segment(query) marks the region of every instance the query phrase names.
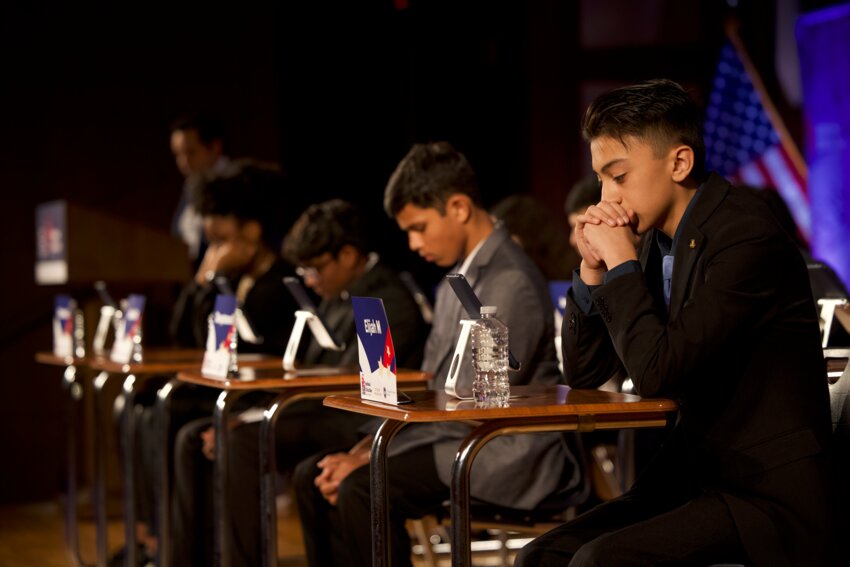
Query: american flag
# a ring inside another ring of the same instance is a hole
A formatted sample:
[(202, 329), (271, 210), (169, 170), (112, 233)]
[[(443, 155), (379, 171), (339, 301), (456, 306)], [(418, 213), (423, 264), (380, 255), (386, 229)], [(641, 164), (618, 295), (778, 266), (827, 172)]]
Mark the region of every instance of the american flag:
[(716, 171), (736, 183), (741, 183), (755, 187), (768, 187), (776, 189), (784, 200), (796, 222), (798, 229), (805, 239), (809, 240), (811, 225), (810, 212), (804, 174), (797, 167), (784, 146), (779, 133), (771, 122), (762, 100), (739, 54), (731, 43), (727, 42), (722, 50), (706, 113), (705, 134), (707, 168)]

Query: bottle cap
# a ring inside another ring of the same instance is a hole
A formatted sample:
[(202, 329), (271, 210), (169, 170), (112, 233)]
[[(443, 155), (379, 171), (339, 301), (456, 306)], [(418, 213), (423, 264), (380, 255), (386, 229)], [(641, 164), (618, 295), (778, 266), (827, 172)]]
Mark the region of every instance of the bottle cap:
[(497, 312), (497, 306), (481, 306), (480, 311), (480, 312), (483, 316), (484, 314), (495, 315)]

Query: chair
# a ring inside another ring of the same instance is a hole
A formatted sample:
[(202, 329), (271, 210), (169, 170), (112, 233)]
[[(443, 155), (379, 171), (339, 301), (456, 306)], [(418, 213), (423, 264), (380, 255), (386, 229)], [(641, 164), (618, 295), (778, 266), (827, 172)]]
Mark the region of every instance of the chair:
[[(554, 494), (544, 500), (533, 510), (523, 510), (494, 505), (473, 499), (470, 504), (471, 527), (474, 532), (488, 532), (496, 543), (484, 546), (486, 551), (497, 551), (504, 567), (509, 567), (510, 533), (520, 533), (532, 535), (540, 535), (575, 517), (579, 509), (588, 502), (592, 491), (589, 462), (590, 456), (584, 446), (580, 433), (568, 432), (564, 436), (570, 451), (576, 456), (579, 477), (577, 485), (566, 491)], [(447, 500), (443, 505), (443, 513), (437, 517), (433, 516), (414, 521), (411, 526), (415, 536), (420, 543), (422, 555), (428, 567), (437, 567), (436, 557), (442, 549), (448, 550), (449, 546), (431, 540), (433, 534), (439, 534), (441, 540), (448, 541), (444, 528), (450, 519), (449, 511), (450, 504)], [(477, 542), (472, 542), (474, 551)]]

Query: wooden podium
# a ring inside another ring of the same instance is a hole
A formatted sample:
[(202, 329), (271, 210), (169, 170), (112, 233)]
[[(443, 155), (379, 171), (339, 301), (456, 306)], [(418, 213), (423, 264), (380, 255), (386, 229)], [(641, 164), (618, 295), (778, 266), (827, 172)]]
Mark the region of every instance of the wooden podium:
[(35, 280), (38, 285), (90, 284), (98, 280), (114, 282), (185, 282), (190, 278), (187, 248), (179, 239), (164, 232), (144, 226), (135, 222), (81, 207), (61, 200), (40, 204), (36, 209), (37, 256), (35, 266)]

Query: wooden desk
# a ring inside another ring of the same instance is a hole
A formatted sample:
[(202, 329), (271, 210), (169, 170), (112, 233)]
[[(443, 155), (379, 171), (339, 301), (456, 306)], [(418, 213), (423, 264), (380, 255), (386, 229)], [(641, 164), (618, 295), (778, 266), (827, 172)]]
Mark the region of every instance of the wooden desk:
[[(135, 413), (133, 409), (135, 402), (136, 384), (153, 376), (172, 375), (181, 370), (199, 370), (202, 364), (204, 351), (200, 349), (160, 349), (144, 349), (143, 361), (121, 364), (104, 357), (94, 358), (88, 361), (89, 368), (99, 372), (93, 383), (96, 418), (94, 435), (95, 457), (95, 512), (100, 555), (100, 546), (106, 553), (106, 490), (105, 445), (102, 440), (105, 424), (98, 421), (106, 408), (103, 392), (104, 387), (110, 379), (121, 379), (124, 402), (121, 418), (123, 427), (121, 433), (124, 492), (125, 554), (127, 564), (134, 565), (136, 560), (136, 514), (134, 497), (136, 467), (134, 462), (135, 446)], [(281, 368), (282, 359), (273, 355), (239, 355), (239, 364), (244, 367), (269, 368)]]
[[(302, 399), (324, 397), (333, 393), (350, 392), (360, 394), (360, 372), (305, 376), (279, 371), (253, 370), (240, 370), (240, 376), (232, 380), (220, 380), (208, 378), (197, 372), (181, 372), (177, 374), (178, 381), (220, 389), (221, 393), (216, 404), (213, 419), (216, 435), (215, 461), (214, 466), (216, 545), (217, 564), (226, 567), (230, 561), (229, 520), (229, 497), (227, 489), (227, 454), (229, 442), (227, 424), (232, 406), (244, 393), (260, 390), (278, 391), (278, 395), (265, 411), (260, 434), (262, 535), (263, 539), (264, 565), (277, 566), (275, 491), (275, 476), (277, 471), (274, 428), (279, 415), (291, 404)], [(418, 371), (398, 370), (399, 388), (423, 387), (431, 375)], [(161, 525), (170, 526), (169, 519), (161, 516)], [(167, 413), (167, 407), (163, 405), (163, 413)]]
[(114, 362), (107, 357), (95, 357), (88, 361), (89, 367), (98, 373), (92, 383), (95, 416), (93, 436), (94, 454), (94, 507), (98, 548), (98, 565), (106, 565), (108, 549), (106, 507), (106, 462), (104, 432), (109, 426), (102, 418), (112, 400), (106, 400), (104, 390), (110, 380), (122, 380), (122, 390), (124, 397), (124, 404), (121, 416), (121, 441), (124, 489), (125, 554), (129, 565), (135, 564), (137, 551), (135, 527), (136, 519), (134, 492), (136, 470), (133, 460), (135, 441), (135, 415), (132, 409), (135, 403), (135, 388), (137, 380), (143, 380), (151, 376), (173, 373), (181, 369), (199, 367), (202, 360), (203, 351), (196, 349), (144, 349), (143, 362), (123, 364)]
[(329, 407), (385, 418), (374, 439), (370, 457), (370, 478), (373, 537), (373, 566), (388, 565), (389, 549), (388, 529), (387, 456), (389, 443), (401, 428), (409, 423), (471, 420), (480, 422), (461, 443), (453, 464), (451, 486), (451, 515), (452, 565), (466, 567), (470, 566), (469, 475), (474, 458), (483, 446), (495, 437), (510, 434), (561, 431), (576, 431), (585, 432), (600, 429), (659, 427), (666, 425), (669, 416), (678, 409), (674, 401), (662, 399), (642, 399), (638, 396), (594, 390), (573, 390), (566, 386), (513, 386), (510, 393), (521, 397), (510, 400), (510, 406), (503, 408), (475, 408), (474, 403), (454, 399), (442, 392), (431, 391), (412, 393), (413, 404), (395, 406), (362, 400), (357, 396), (339, 395), (326, 398), (324, 404)]
[[(59, 357), (50, 352), (38, 352), (35, 357), (37, 362), (48, 365), (65, 367), (63, 383), (68, 393), (67, 468), (66, 540), (72, 559), (76, 565), (87, 565), (80, 556), (79, 543), (79, 524), (77, 515), (76, 440), (81, 421), (80, 414), (85, 395), (89, 388), (84, 377), (86, 369), (99, 373), (91, 382), (91, 390), (93, 397), (93, 429), (92, 433), (93, 457), (92, 502), (96, 524), (96, 553), (95, 564), (99, 567), (105, 567), (108, 561), (108, 551), (106, 505), (106, 446), (104, 434), (109, 425), (102, 420), (109, 401), (104, 399), (104, 388), (111, 375), (126, 375), (127, 381), (132, 377), (132, 382), (124, 384), (125, 395), (129, 388), (129, 402), (132, 407), (134, 375), (146, 375), (173, 372), (177, 369), (198, 367), (202, 359), (202, 351), (197, 349), (147, 349), (144, 354), (144, 363), (118, 364), (103, 356), (94, 356), (83, 358)], [(131, 488), (134, 468), (125, 454), (125, 487), (129, 476)], [(125, 518), (135, 516), (132, 499), (125, 501)], [(126, 529), (131, 542), (135, 541), (135, 526)], [(121, 418), (132, 422), (133, 413), (129, 412)], [(135, 545), (127, 549), (132, 556), (135, 552)], [(281, 359), (275, 359), (280, 366)], [(130, 433), (134, 427), (131, 422)]]

